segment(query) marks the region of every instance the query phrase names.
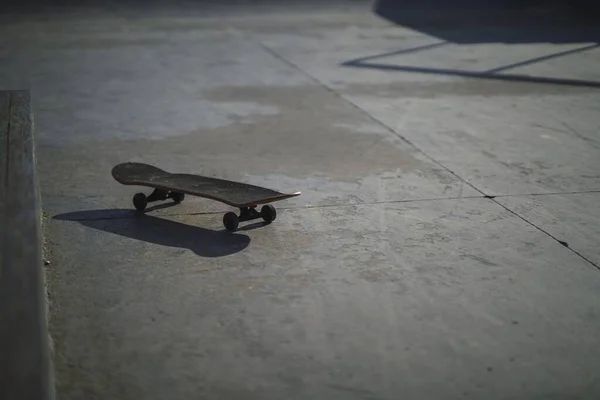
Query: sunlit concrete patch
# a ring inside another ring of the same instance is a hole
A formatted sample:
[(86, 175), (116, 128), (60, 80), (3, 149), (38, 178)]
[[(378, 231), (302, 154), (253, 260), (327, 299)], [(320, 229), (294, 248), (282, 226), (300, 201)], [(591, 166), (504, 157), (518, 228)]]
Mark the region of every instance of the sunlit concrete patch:
[(85, 215), (62, 214), (51, 221), (52, 238), (71, 245), (62, 248), (52, 261), (50, 284), (55, 294), (52, 332), (59, 355), (56, 367), (59, 393), (67, 397), (74, 393), (154, 399), (192, 394), (212, 397), (234, 393), (244, 397), (303, 399), (317, 394), (333, 398), (360, 398), (356, 393), (370, 393), (377, 398), (392, 398), (401, 390), (412, 398), (460, 398), (466, 393), (478, 398), (499, 398), (498, 386), (503, 396), (535, 398), (547, 393), (600, 393), (600, 389), (587, 379), (597, 371), (599, 346), (593, 334), (599, 327), (593, 316), (600, 304), (598, 272), (563, 246), (488, 199), (464, 199), (403, 204), (372, 205), (286, 210), (269, 226), (253, 226), (231, 235), (220, 230), (218, 216), (143, 217), (112, 220), (74, 219)]
[[(56, 146), (77, 144), (82, 141), (95, 142), (107, 139), (129, 140), (142, 139), (161, 139), (185, 135), (199, 129), (212, 129), (236, 124), (240, 116), (274, 114), (278, 109), (261, 107), (249, 99), (244, 102), (231, 98), (219, 105), (198, 95), (201, 91), (224, 85), (259, 85), (267, 89), (270, 85), (283, 86), (313, 85), (305, 77), (273, 57), (258, 44), (247, 39), (226, 37), (218, 39), (200, 38), (195, 41), (156, 43), (151, 46), (85, 45), (71, 49), (53, 48), (52, 43), (40, 48), (23, 45), (15, 56), (5, 60), (0, 71), (9, 87), (31, 87), (35, 93), (34, 102), (39, 143)], [(34, 66), (24, 74), (23, 65)]]
[[(600, 51), (589, 43), (506, 45), (489, 44), (463, 45), (448, 44), (401, 27), (378, 27), (370, 30), (334, 29), (324, 33), (328, 41), (292, 35), (258, 36), (267, 47), (339, 93), (342, 97), (388, 126), (448, 168), (488, 194), (529, 193), (585, 190), (598, 188), (600, 184), (595, 173), (599, 159), (597, 85), (600, 80), (596, 64), (600, 65)], [(523, 74), (523, 79), (480, 79), (457, 75), (452, 72), (493, 70), (507, 66), (500, 74)], [(540, 77), (579, 80), (577, 85), (548, 81), (544, 83), (535, 80)], [(392, 39), (393, 32), (403, 38)], [(513, 35), (519, 36), (518, 25)]]
[[(353, 182), (344, 182), (331, 180), (317, 175), (305, 178), (293, 178), (281, 175), (253, 176), (246, 176), (245, 181), (260, 185), (265, 185), (271, 187), (280, 187), (297, 188), (302, 192), (302, 196), (287, 200), (283, 203), (298, 207), (323, 206), (349, 204), (400, 202), (429, 199), (476, 197), (481, 197), (481, 194), (441, 169), (431, 168), (426, 168), (404, 173), (401, 169), (363, 177)], [(424, 183), (430, 180), (437, 184)]]
[[(489, 26), (490, 31), (496, 31), (495, 38), (507, 37), (507, 43), (480, 43), (458, 44), (428, 35), (399, 25), (387, 26), (333, 28), (318, 31), (322, 37), (313, 37), (296, 34), (279, 35), (257, 34), (256, 38), (274, 52), (318, 79), (327, 86), (340, 90), (353, 91), (360, 90), (362, 85), (397, 85), (404, 89), (404, 97), (435, 93), (439, 95), (450, 95), (454, 90), (456, 95), (468, 94), (478, 87), (490, 96), (557, 94), (568, 92), (588, 92), (598, 88), (600, 77), (596, 66), (600, 59), (600, 49), (592, 39), (561, 44), (555, 43), (511, 43), (510, 38), (527, 37), (528, 27), (517, 25), (513, 27), (501, 26)], [(536, 78), (580, 80), (581, 85), (572, 87), (536, 82)], [(476, 74), (495, 73), (499, 76), (473, 76), (469, 78), (470, 73)], [(511, 84), (510, 75), (518, 75), (518, 82)], [(459, 37), (461, 29), (457, 28), (453, 33)], [(590, 87), (585, 87), (585, 81), (590, 81)]]
[(567, 246), (580, 253), (598, 266), (600, 266), (600, 248), (599, 244), (600, 232), (600, 193), (580, 193), (576, 194), (570, 194), (535, 196), (497, 197), (497, 201), (550, 234)]
[[(40, 146), (38, 151), (42, 186), (47, 206), (51, 212), (68, 212), (67, 207), (130, 207), (131, 196), (141, 188), (120, 186), (110, 175), (111, 168), (118, 163), (129, 161), (149, 163), (170, 172), (191, 173), (245, 182), (286, 192), (302, 191), (303, 195), (287, 203), (295, 206), (410, 200), (429, 198), (465, 197), (481, 195), (449, 172), (437, 165), (385, 127), (322, 87), (222, 86), (197, 93), (236, 122), (223, 127), (209, 128), (198, 127), (184, 135), (156, 140), (148, 137), (131, 141), (126, 138), (85, 141), (81, 140), (79, 144)], [(205, 201), (197, 208), (186, 208), (190, 197), (180, 208), (192, 212), (203, 210)], [(53, 197), (64, 199), (61, 206)]]
[(441, 76), (430, 76), (417, 74), (394, 74), (377, 69), (359, 68), (350, 67), (342, 65), (359, 58), (383, 54), (418, 53), (447, 45), (441, 41), (401, 27), (393, 26), (359, 27), (345, 26), (337, 29), (326, 29), (318, 31), (323, 37), (308, 37), (296, 34), (283, 34), (273, 35), (256, 33), (255, 37), (269, 49), (283, 58), (314, 77), (327, 86), (336, 89), (342, 89), (354, 84), (366, 83), (383, 85), (398, 82), (408, 82), (426, 80), (430, 82), (448, 81), (452, 78)]
[(349, 97), (350, 101), (354, 102), (451, 170), (488, 194), (519, 194), (593, 190), (600, 188), (600, 177), (597, 173), (600, 163), (600, 141), (596, 127), (600, 122), (598, 108), (594, 101), (596, 94), (558, 97), (489, 99), (482, 96), (464, 98), (460, 102), (444, 102), (434, 99), (395, 99), (366, 96)]

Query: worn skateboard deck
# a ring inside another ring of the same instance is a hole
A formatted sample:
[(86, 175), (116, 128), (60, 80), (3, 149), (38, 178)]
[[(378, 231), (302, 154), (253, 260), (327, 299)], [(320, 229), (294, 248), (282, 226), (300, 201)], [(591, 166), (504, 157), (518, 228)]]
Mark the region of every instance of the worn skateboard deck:
[[(238, 222), (262, 217), (269, 222), (275, 219), (275, 209), (271, 206), (265, 207), (259, 212), (253, 209), (259, 205), (271, 203), (300, 195), (300, 192), (290, 193), (284, 193), (262, 187), (239, 182), (190, 174), (171, 173), (151, 165), (140, 163), (127, 162), (114, 166), (112, 170), (112, 176), (118, 182), (125, 185), (145, 186), (155, 189), (151, 195), (147, 196), (141, 193), (135, 195), (133, 201), (136, 208), (141, 211), (145, 209), (148, 202), (163, 200), (171, 198), (177, 202), (182, 201), (185, 194), (206, 198), (224, 203), (241, 209), (241, 213), (238, 217)], [(231, 212), (224, 215), (230, 219), (230, 227), (237, 224), (232, 222)]]

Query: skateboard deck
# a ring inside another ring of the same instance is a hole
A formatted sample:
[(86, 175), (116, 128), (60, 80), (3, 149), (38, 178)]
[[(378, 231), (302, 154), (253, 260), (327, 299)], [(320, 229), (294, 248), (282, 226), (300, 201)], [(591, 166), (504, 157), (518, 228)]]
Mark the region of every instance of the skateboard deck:
[[(240, 209), (240, 215), (231, 212), (224, 214), (223, 223), (228, 230), (236, 230), (239, 222), (260, 218), (268, 222), (274, 221), (276, 214), (275, 208), (270, 203), (301, 195), (301, 192), (285, 193), (262, 187), (234, 181), (191, 174), (171, 173), (148, 164), (127, 162), (116, 165), (112, 170), (112, 176), (118, 182), (124, 185), (146, 186), (154, 189), (153, 193), (148, 196), (142, 193), (137, 193), (133, 198), (133, 203), (137, 210), (143, 211), (149, 202), (172, 199), (177, 203), (183, 201), (185, 194), (211, 199)], [(259, 205), (264, 205), (260, 212), (255, 209)]]

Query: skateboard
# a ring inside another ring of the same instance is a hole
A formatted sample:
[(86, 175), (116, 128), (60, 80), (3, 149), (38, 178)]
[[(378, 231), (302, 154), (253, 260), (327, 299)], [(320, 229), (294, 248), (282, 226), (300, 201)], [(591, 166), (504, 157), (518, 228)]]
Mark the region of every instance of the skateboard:
[[(302, 192), (288, 193), (283, 193), (270, 189), (239, 182), (190, 174), (171, 173), (151, 165), (140, 163), (127, 162), (116, 165), (112, 170), (112, 176), (118, 182), (124, 185), (133, 185), (149, 187), (155, 189), (148, 197), (143, 193), (138, 193), (133, 196), (133, 205), (139, 211), (144, 211), (148, 203), (170, 199), (177, 203), (183, 202), (185, 194), (211, 199), (240, 209), (240, 213), (228, 212), (223, 215), (223, 224), (227, 231), (237, 231), (240, 222), (248, 221), (262, 218), (265, 222), (270, 223), (276, 219), (276, 209), (270, 203), (298, 196)], [(259, 212), (257, 209), (258, 205), (263, 205)]]

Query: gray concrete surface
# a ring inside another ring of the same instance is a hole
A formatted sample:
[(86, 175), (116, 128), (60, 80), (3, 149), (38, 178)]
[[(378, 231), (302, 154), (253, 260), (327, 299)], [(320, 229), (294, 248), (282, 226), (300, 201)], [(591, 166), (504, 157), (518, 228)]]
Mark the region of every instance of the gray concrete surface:
[[(332, 9), (261, 4), (260, 12), (248, 5), (212, 8), (79, 11), (44, 19), (38, 16), (3, 21), (0, 34), (8, 38), (0, 55), (2, 86), (31, 86), (36, 113), (40, 175), (50, 249), (50, 295), (58, 397), (65, 399), (242, 399), (502, 399), (597, 398), (600, 394), (598, 202), (600, 157), (600, 57), (595, 29), (573, 22), (562, 40), (539, 37), (544, 21), (480, 26), (477, 21), (408, 28), (372, 13), (367, 3), (340, 3)], [(130, 210), (134, 188), (117, 185), (109, 175), (112, 165), (127, 160), (150, 162), (171, 171), (196, 172), (304, 193), (280, 205), (276, 224), (253, 226), (230, 235), (221, 230), (222, 205), (192, 197), (177, 207), (158, 207), (141, 217)]]

